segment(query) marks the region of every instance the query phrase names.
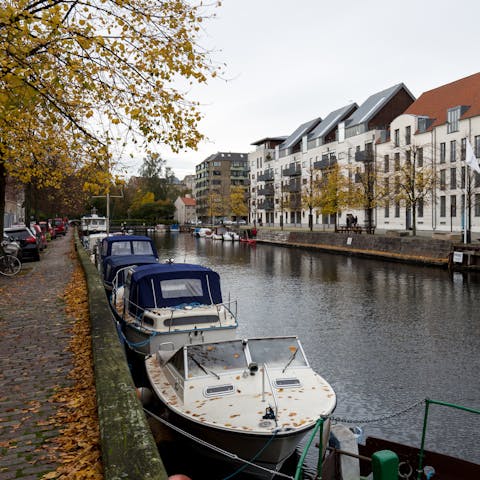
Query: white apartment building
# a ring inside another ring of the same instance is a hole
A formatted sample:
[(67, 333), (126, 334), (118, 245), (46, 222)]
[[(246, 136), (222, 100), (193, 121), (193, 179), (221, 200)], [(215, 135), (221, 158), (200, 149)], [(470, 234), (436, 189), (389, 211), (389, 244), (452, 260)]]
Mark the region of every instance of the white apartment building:
[[(428, 169), (435, 179), (428, 194), (416, 203), (415, 215), (407, 201), (384, 202), (367, 211), (350, 209), (339, 212), (338, 217), (325, 215), (318, 208), (312, 210), (314, 229), (333, 228), (335, 224), (344, 224), (347, 213), (357, 216), (360, 226), (370, 220), (378, 229), (393, 230), (412, 230), (414, 217), (417, 230), (459, 232), (463, 230), (465, 205), (465, 152), (466, 138), (472, 143), (476, 156), (480, 156), (480, 73), (423, 93), (417, 101), (403, 83), (371, 95), (361, 106), (353, 103), (328, 114), (324, 119), (317, 118), (303, 124), (287, 137), (269, 137), (253, 143), (257, 148), (249, 154), (251, 220), (274, 226), (286, 225), (308, 227), (310, 210), (302, 199), (302, 195), (313, 180), (335, 163), (355, 181), (365, 170), (367, 164), (374, 166), (380, 182), (389, 177), (393, 185), (394, 177), (405, 162), (414, 159), (419, 171)], [(472, 232), (480, 232), (480, 176), (467, 167), (467, 204)]]

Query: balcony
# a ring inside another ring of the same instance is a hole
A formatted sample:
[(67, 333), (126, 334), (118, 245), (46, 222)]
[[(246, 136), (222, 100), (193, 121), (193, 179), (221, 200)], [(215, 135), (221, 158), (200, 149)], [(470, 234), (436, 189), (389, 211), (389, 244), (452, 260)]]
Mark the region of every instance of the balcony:
[(274, 210), (274, 204), (273, 200), (267, 200), (263, 201), (259, 201), (257, 205), (257, 209), (260, 210)]
[(257, 191), (258, 195), (262, 195), (269, 196), (274, 195), (274, 191), (273, 184), (269, 184), (271, 185), (267, 185), (263, 188), (259, 188)]
[(337, 163), (336, 157), (331, 156), (333, 157), (327, 158), (323, 158), (322, 160), (318, 161), (313, 164), (314, 169), (318, 169), (322, 170), (330, 168)]
[(296, 176), (301, 175), (301, 165), (299, 164), (290, 164), (288, 167), (282, 170), (282, 175), (285, 176)]
[(355, 161), (359, 162), (368, 163), (373, 161), (373, 152), (368, 150), (364, 150), (362, 151), (356, 151), (355, 154)]
[(271, 171), (267, 171), (260, 175), (258, 175), (257, 180), (260, 181), (273, 181), (274, 179), (274, 174), (273, 170), (269, 170)]
[(286, 186), (286, 191), (291, 192), (299, 192), (301, 191), (301, 187), (300, 182), (292, 182)]

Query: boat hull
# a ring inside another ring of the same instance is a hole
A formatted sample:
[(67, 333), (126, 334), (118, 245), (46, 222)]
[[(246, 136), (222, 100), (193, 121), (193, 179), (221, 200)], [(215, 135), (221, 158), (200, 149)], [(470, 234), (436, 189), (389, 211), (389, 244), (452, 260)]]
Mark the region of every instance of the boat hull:
[[(169, 423), (202, 441), (202, 444), (193, 440), (193, 446), (203, 457), (207, 457), (214, 462), (222, 464), (223, 469), (233, 472), (240, 468), (243, 474), (249, 478), (264, 479), (271, 479), (279, 471), (286, 460), (293, 455), (302, 438), (312, 431), (315, 423), (303, 429), (292, 432), (281, 432), (277, 434), (265, 434), (261, 435), (227, 430), (223, 428), (213, 428), (180, 416), (167, 405), (159, 400), (162, 406), (163, 416)], [(327, 444), (329, 432), (329, 423), (324, 427), (323, 444)], [(258, 466), (251, 465), (251, 462)], [(221, 452), (225, 451), (228, 455)], [(210, 447), (203, 443), (207, 443)]]

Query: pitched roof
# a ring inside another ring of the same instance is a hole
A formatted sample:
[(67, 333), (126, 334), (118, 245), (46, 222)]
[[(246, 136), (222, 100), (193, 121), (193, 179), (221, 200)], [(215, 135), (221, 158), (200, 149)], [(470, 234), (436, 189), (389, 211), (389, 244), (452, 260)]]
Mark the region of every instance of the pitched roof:
[(181, 201), (183, 202), (185, 206), (196, 206), (196, 200), (193, 198), (185, 197), (181, 197)]
[(297, 128), (292, 134), (288, 136), (284, 142), (280, 145), (280, 149), (283, 150), (291, 148), (297, 144), (305, 134), (307, 134), (321, 122), (321, 118), (319, 117), (304, 123)]
[(447, 109), (458, 106), (469, 106), (460, 118), (463, 119), (480, 115), (480, 72), (423, 93), (419, 98), (406, 109), (404, 113), (421, 116), (427, 116), (434, 120), (429, 129), (447, 123)]
[(400, 83), (391, 87), (376, 93), (367, 98), (365, 102), (348, 118), (346, 126), (350, 127), (368, 122), (403, 88), (414, 100), (414, 97), (403, 83)]
[(317, 138), (323, 137), (326, 135), (341, 122), (347, 117), (352, 114), (354, 110), (358, 108), (358, 106), (355, 102), (350, 104), (332, 112), (327, 115), (308, 135), (308, 140), (313, 140)]

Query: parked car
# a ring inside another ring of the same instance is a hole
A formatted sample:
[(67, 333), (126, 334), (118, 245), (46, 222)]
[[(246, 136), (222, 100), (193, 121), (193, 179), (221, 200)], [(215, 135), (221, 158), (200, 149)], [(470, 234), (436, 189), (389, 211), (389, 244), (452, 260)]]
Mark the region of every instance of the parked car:
[(47, 241), (49, 241), (56, 238), (56, 234), (55, 230), (49, 221), (40, 221), (39, 224), (42, 230), (45, 234), (47, 239)]
[(4, 229), (4, 233), (9, 236), (13, 237), (20, 244), (21, 250), (19, 257), (22, 261), (29, 258), (35, 261), (40, 261), (40, 249), (39, 242), (36, 235), (29, 228), (24, 225), (14, 225), (14, 226)]
[(48, 245), (46, 235), (42, 230), (42, 229), (39, 224), (31, 224), (30, 228), (32, 231), (36, 236), (39, 241), (39, 246), (41, 251), (43, 251)]
[(53, 225), (56, 232), (56, 235), (61, 235), (65, 236), (66, 234), (66, 229), (64, 221), (62, 218), (55, 218), (53, 221)]

